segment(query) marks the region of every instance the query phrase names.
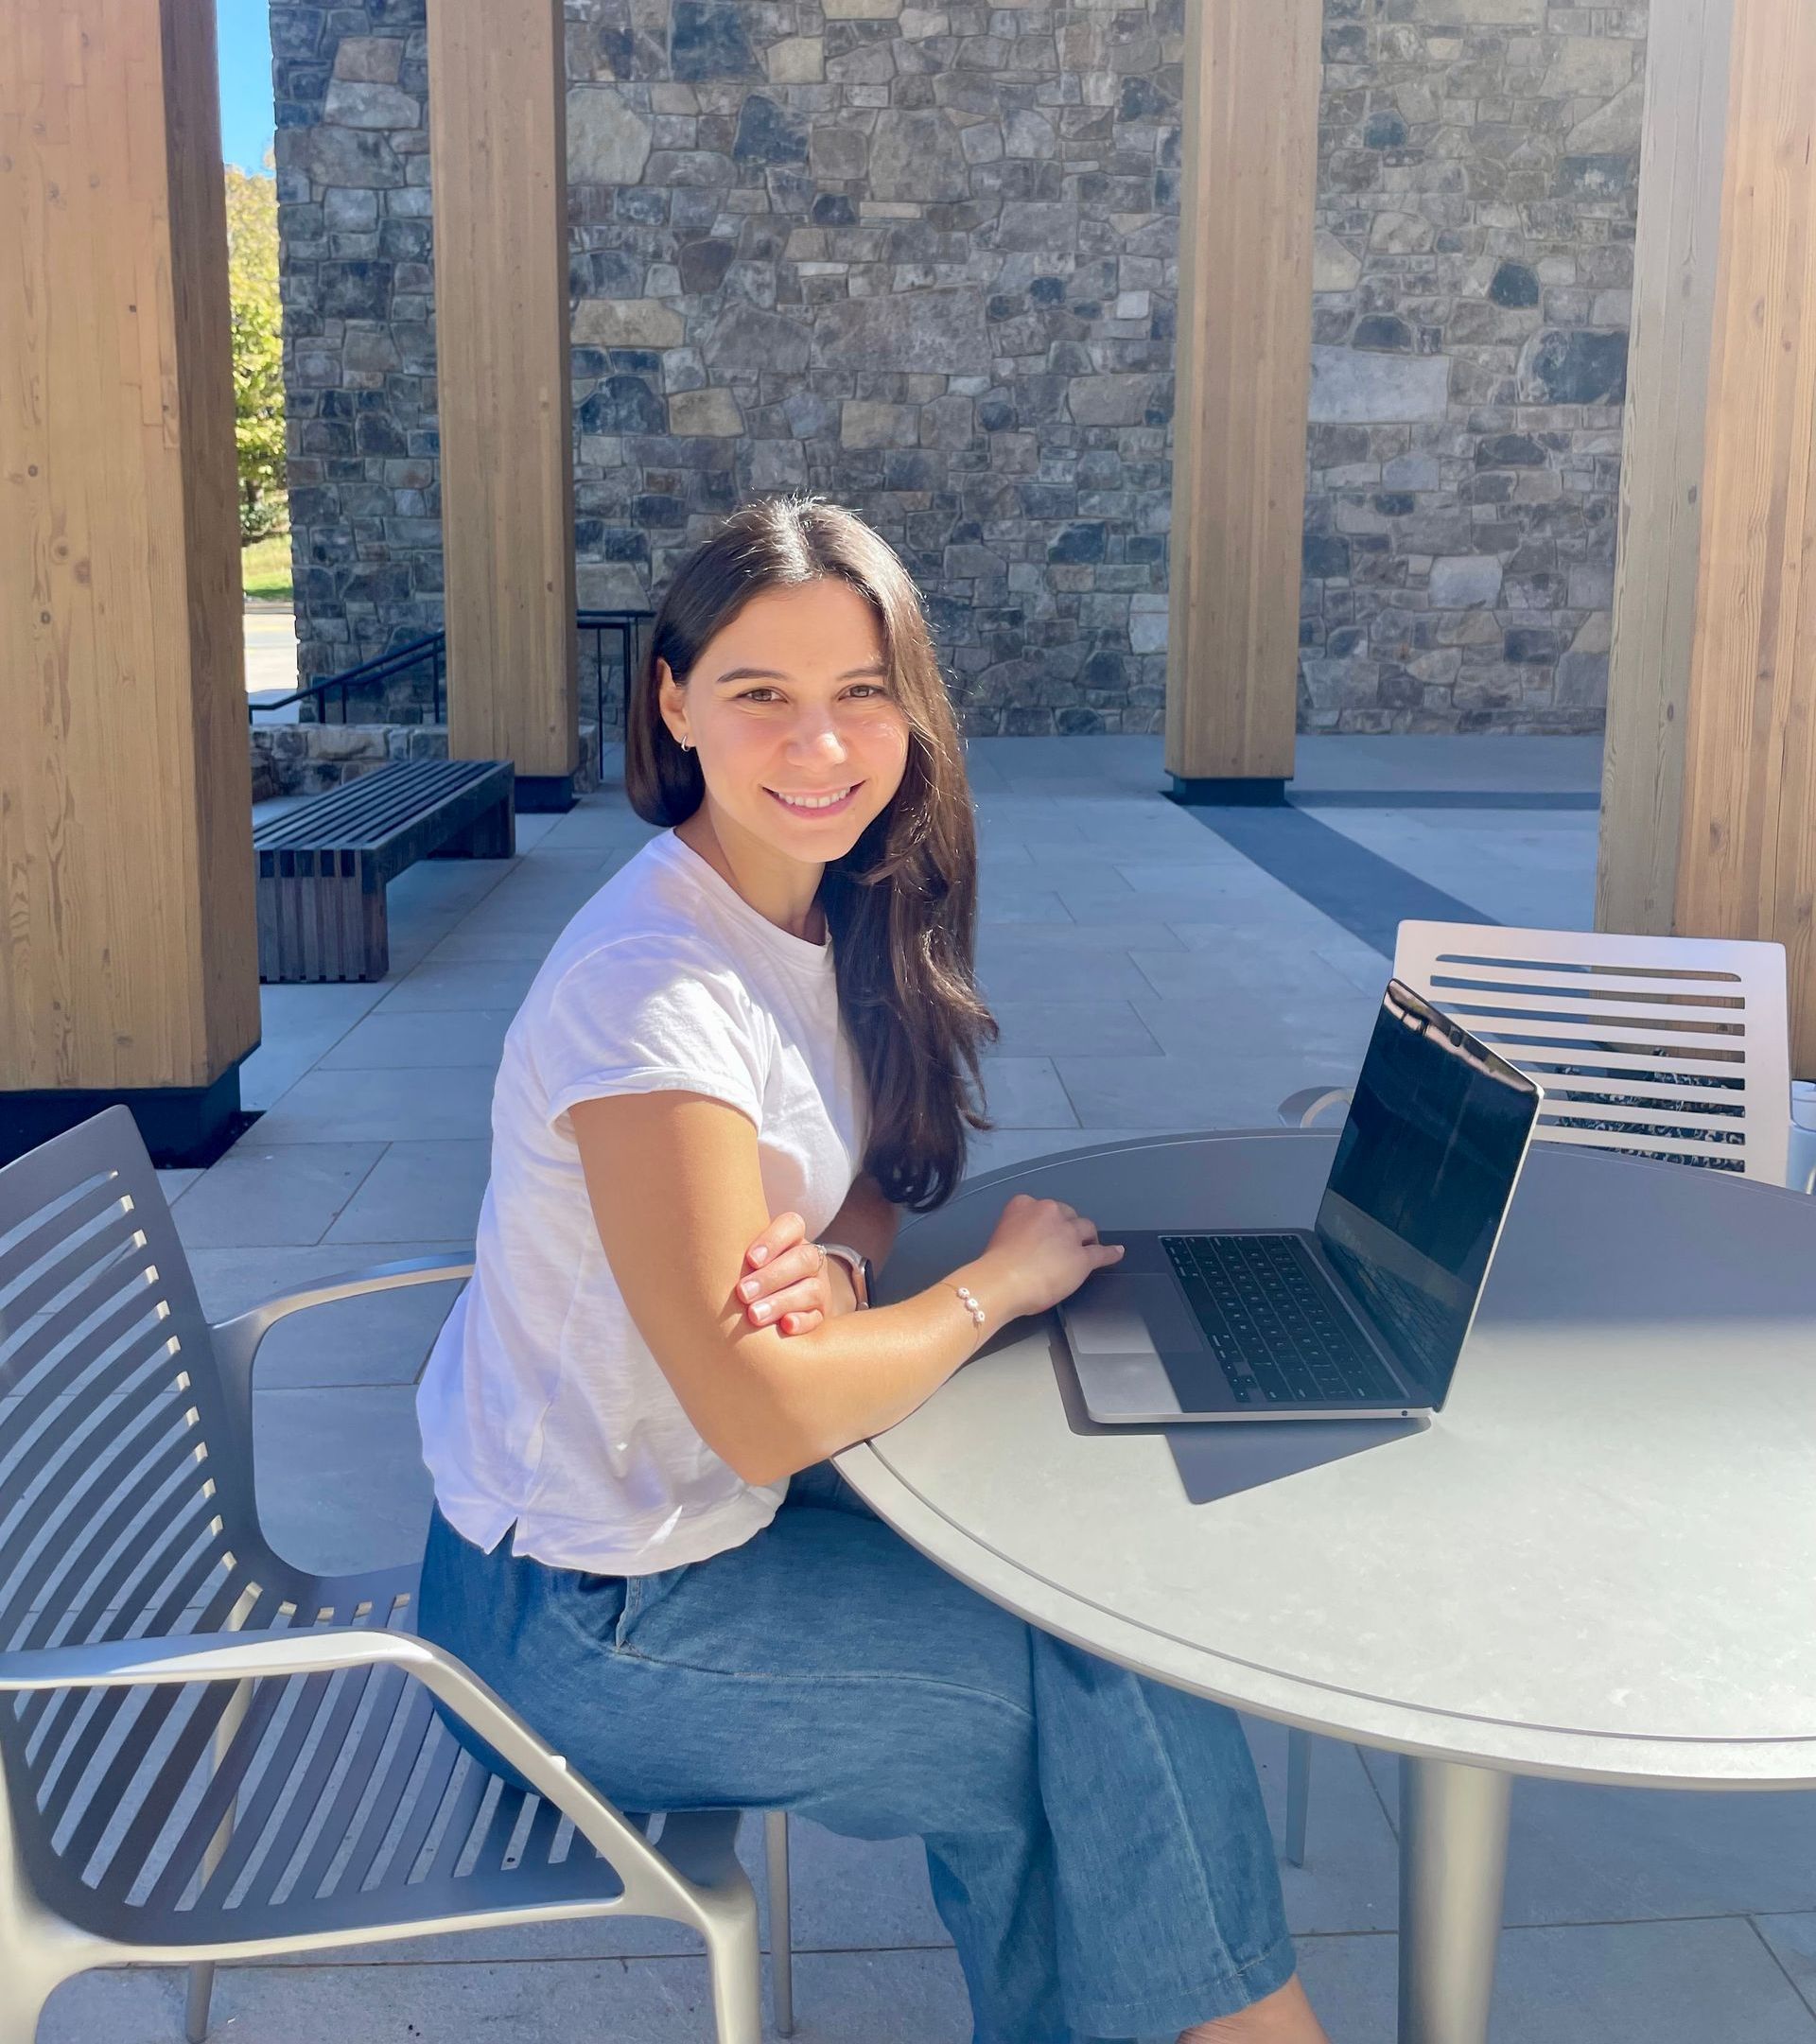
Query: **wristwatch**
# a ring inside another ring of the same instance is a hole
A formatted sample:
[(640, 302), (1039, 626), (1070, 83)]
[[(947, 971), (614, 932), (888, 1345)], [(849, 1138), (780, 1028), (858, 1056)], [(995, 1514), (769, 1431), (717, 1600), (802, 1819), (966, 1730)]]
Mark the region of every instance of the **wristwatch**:
[(870, 1303), (872, 1270), (870, 1260), (854, 1247), (831, 1241), (821, 1241), (817, 1245), (826, 1255), (837, 1257), (847, 1264), (849, 1271), (858, 1308), (867, 1308)]

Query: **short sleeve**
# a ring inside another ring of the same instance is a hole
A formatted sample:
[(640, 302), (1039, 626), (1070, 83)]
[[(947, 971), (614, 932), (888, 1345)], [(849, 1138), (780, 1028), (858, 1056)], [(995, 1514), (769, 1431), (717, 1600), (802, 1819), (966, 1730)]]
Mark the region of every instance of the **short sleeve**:
[(720, 1099), (738, 1109), (760, 1128), (765, 1073), (758, 1014), (741, 980), (727, 964), (695, 948), (655, 940), (629, 939), (602, 946), (579, 959), (558, 977), (533, 1025), (530, 1051), (545, 1092), (547, 1126), (560, 1129), (570, 1106), (590, 1098), (655, 1091), (687, 1091)]

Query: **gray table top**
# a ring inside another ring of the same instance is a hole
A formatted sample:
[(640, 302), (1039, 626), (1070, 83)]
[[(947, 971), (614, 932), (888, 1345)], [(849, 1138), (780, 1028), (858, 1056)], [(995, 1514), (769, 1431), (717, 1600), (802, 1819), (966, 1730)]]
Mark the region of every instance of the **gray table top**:
[[(888, 1523), (951, 1572), (1037, 1624), (1125, 1665), (1269, 1717), (1394, 1750), (1564, 1776), (1707, 1788), (1816, 1786), (1816, 1200), (1718, 1174), (1545, 1144), (1533, 1151), (1448, 1402), (1428, 1431), (1204, 1506), (1188, 1503), (1162, 1436), (1078, 1436), (1067, 1426), (1051, 1354), (1055, 1317), (1014, 1321), (906, 1422), (837, 1458), (840, 1469)], [(1067, 1199), (1114, 1241), (1120, 1229), (1309, 1225), (1336, 1139), (1285, 1131), (1114, 1143), (1010, 1166), (975, 1180), (941, 1211), (907, 1223), (878, 1289), (881, 1301), (906, 1296), (980, 1252), (1011, 1192)]]

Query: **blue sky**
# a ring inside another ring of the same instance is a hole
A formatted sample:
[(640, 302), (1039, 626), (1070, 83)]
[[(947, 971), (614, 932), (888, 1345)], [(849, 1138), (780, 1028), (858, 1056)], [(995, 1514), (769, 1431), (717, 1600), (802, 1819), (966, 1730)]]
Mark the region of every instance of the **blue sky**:
[(216, 0), (219, 62), (223, 160), (249, 171), (261, 171), (272, 139), (271, 58), (267, 0)]

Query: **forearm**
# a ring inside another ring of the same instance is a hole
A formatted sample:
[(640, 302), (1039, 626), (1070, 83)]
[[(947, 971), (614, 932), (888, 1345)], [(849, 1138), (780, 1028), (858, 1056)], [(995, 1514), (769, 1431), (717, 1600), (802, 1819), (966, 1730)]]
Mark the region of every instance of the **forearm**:
[[(749, 1440), (739, 1464), (748, 1480), (773, 1482), (891, 1426), (913, 1411), (977, 1352), (1004, 1322), (1018, 1315), (1002, 1271), (981, 1258), (899, 1303), (833, 1317), (804, 1335), (767, 1337), (754, 1356), (763, 1382), (761, 1441)], [(987, 1317), (980, 1327), (956, 1292), (961, 1283), (969, 1288)]]

